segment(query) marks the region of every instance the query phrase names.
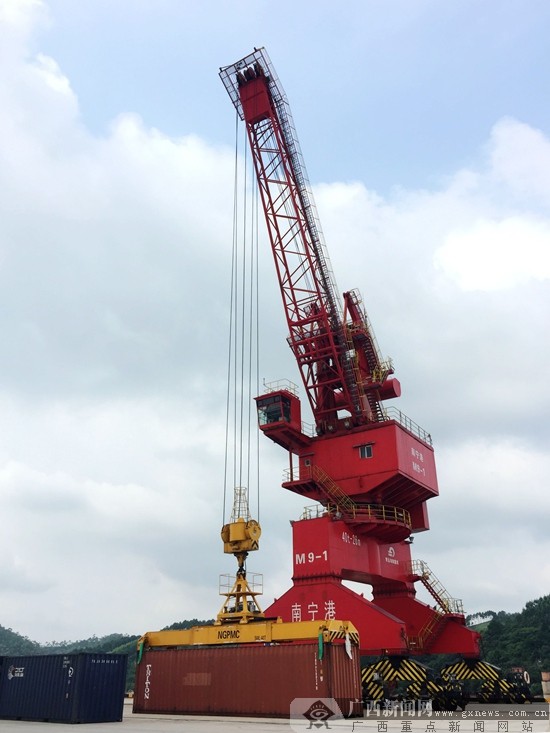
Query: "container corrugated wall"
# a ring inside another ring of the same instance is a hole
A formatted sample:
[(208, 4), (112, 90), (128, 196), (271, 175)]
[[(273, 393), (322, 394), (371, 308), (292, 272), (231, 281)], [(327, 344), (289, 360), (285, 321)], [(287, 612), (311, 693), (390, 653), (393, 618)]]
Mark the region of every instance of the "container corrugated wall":
[(33, 656), (0, 658), (0, 718), (73, 723), (114, 722), (122, 720), (126, 679), (127, 655), (82, 653), (80, 654)]
[(359, 661), (358, 650), (353, 647), (351, 660), (342, 644), (325, 644), (323, 659), (319, 659), (317, 643), (266, 646), (202, 647), (145, 651), (137, 668), (133, 707), (135, 713), (179, 713), (245, 715), (285, 717), (289, 715), (291, 702), (296, 698), (335, 698), (344, 714), (358, 714), (362, 711)]
[(75, 719), (71, 722), (116, 722), (122, 720), (126, 685), (127, 655), (121, 654), (81, 654), (78, 661), (76, 694), (74, 714)]

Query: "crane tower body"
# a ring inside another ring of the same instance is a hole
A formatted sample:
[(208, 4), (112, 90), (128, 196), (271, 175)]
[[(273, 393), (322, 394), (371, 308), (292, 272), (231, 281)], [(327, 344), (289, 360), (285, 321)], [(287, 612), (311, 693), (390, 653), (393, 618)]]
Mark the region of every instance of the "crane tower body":
[[(460, 602), (451, 598), (424, 562), (411, 559), (412, 534), (429, 529), (426, 501), (439, 494), (431, 437), (395, 408), (385, 408), (385, 401), (401, 395), (391, 361), (383, 360), (358, 291), (345, 292), (341, 300), (336, 288), (286, 96), (264, 49), (256, 49), (252, 54), (220, 70), (220, 76), (247, 131), (289, 333), (289, 340), (315, 421), (314, 432), (303, 428), (300, 399), (290, 386), (275, 386), (256, 399), (260, 430), (289, 453), (289, 471), (282, 486), (317, 504), (293, 524), (293, 585), (265, 611), (267, 616), (280, 616), (285, 622), (343, 618), (351, 620), (358, 629), (362, 654), (458, 653), (467, 656), (479, 656), (479, 635), (466, 627)], [(367, 584), (372, 590), (372, 600), (346, 586), (343, 580)], [(433, 598), (433, 606), (417, 600), (415, 585), (421, 581)]]

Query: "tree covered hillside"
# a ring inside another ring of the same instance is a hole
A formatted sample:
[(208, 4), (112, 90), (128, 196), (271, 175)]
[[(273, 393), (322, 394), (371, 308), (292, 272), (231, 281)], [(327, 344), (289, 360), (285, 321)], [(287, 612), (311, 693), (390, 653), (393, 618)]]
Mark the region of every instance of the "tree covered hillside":
[[(81, 652), (104, 653), (120, 653), (128, 655), (127, 690), (134, 688), (135, 675), (136, 643), (139, 637), (135, 636), (116, 633), (101, 637), (93, 636), (87, 639), (76, 641), (56, 641), (46, 644), (40, 644), (27, 638), (9, 628), (0, 625), (0, 656), (21, 656), (55, 654), (72, 654)], [(186, 629), (192, 626), (210, 624), (213, 620), (204, 620), (192, 619), (171, 624), (162, 630), (173, 630)]]
[(0, 656), (12, 656), (36, 654), (40, 653), (40, 645), (17, 633), (10, 628), (5, 628), (0, 625)]
[(539, 684), (541, 671), (550, 671), (550, 594), (536, 600), (528, 602), (522, 612), (513, 614), (502, 612), (496, 614), (482, 633), (482, 649), (486, 660), (504, 669), (516, 666), (523, 666), (529, 671), (532, 681)]

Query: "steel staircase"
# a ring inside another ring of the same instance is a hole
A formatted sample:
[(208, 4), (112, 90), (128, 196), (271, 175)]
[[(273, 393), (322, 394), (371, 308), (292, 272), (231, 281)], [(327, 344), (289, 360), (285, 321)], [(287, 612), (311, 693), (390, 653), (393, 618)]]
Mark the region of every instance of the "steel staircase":
[(443, 585), (431, 570), (425, 561), (419, 560), (414, 560), (411, 565), (411, 574), (414, 580), (420, 580), (434, 599), (443, 614), (463, 614), (463, 606), (461, 600), (450, 597)]
[(311, 477), (328, 499), (333, 501), (341, 512), (353, 516), (357, 513), (358, 506), (340, 487), (325, 471), (318, 466), (310, 465)]

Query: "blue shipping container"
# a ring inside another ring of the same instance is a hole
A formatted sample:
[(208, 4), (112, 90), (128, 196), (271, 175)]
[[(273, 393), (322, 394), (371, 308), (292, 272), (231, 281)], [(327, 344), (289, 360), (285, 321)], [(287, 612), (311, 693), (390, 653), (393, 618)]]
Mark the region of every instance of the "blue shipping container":
[(126, 679), (127, 655), (122, 654), (80, 653), (76, 654), (14, 657), (0, 657), (0, 719), (16, 719), (71, 723), (114, 722), (122, 720)]

